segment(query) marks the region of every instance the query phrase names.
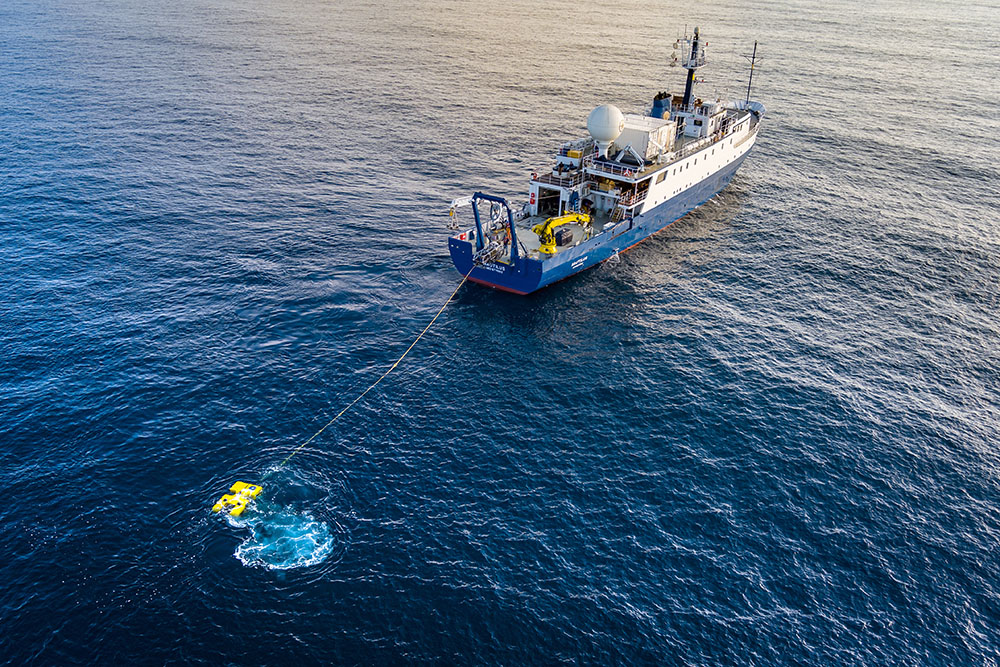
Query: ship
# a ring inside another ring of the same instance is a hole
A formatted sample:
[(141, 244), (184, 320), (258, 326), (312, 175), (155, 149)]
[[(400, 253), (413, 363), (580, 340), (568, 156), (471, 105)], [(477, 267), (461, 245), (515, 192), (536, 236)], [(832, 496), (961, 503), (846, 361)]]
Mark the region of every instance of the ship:
[[(697, 27), (692, 35), (677, 39), (670, 64), (688, 70), (683, 95), (658, 91), (646, 113), (626, 114), (614, 105), (604, 104), (593, 109), (587, 119), (588, 136), (561, 144), (552, 167), (532, 173), (526, 202), (519, 207), (500, 196), (479, 192), (452, 201), (449, 251), (456, 269), (471, 282), (518, 294), (528, 294), (615, 257), (663, 229), (715, 196), (730, 182), (754, 145), (766, 107), (750, 98), (757, 44), (751, 57), (746, 99), (736, 101), (706, 100), (694, 95), (698, 69), (706, 65), (705, 46)], [(474, 225), (461, 226), (459, 212), (470, 206)]]

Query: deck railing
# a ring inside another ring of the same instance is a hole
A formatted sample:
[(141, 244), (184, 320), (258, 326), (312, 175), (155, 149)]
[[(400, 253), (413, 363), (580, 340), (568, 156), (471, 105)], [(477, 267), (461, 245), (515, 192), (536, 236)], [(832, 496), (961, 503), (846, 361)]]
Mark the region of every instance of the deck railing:
[(746, 136), (741, 139), (740, 141), (735, 144), (735, 148), (736, 147), (740, 146), (756, 134), (759, 127), (759, 125), (753, 125), (748, 132)]
[(567, 175), (561, 177), (552, 175), (551, 173), (545, 173), (533, 176), (533, 180), (537, 182), (560, 187), (569, 188), (576, 186), (583, 181), (584, 177), (582, 170), (575, 170), (577, 171), (567, 173)]
[(595, 159), (593, 155), (587, 155), (583, 161), (583, 166), (586, 168), (627, 178), (635, 178), (645, 167), (618, 165), (618, 164), (603, 162), (598, 163)]
[(625, 208), (631, 208), (643, 202), (647, 197), (648, 193), (648, 189), (647, 189), (634, 195), (630, 192), (626, 192), (619, 196), (618, 205)]
[(680, 151), (674, 152), (671, 158), (666, 164), (670, 164), (697, 152), (711, 143), (713, 143), (706, 137), (692, 142)]

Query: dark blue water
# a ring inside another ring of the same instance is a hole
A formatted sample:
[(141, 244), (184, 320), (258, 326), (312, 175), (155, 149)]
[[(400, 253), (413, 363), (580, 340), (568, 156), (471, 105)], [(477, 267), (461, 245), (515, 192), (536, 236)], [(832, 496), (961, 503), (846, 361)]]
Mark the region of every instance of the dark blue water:
[[(998, 9), (987, 3), (769, 2), (754, 8), (729, 0), (659, 6), (572, 1), (495, 3), (107, 2), (6, 0), (0, 7), (0, 443), (0, 660), (12, 663), (118, 662), (313, 663), (995, 664), (1000, 658), (1000, 377), (1000, 249), (997, 212)], [(662, 65), (684, 24), (703, 28), (712, 61), (702, 92), (739, 96), (746, 74), (741, 56), (759, 38), (764, 58), (754, 96), (769, 108), (757, 147), (727, 191), (621, 259), (526, 298), (465, 286), (413, 354), (355, 409), (281, 468), (276, 465), (394, 362), (459, 282), (446, 251), (447, 202), (480, 187), (522, 200), (527, 178), (563, 140), (582, 134), (588, 110), (607, 101), (637, 111), (682, 75)], [(261, 502), (239, 522), (211, 515), (208, 508), (234, 480), (255, 481), (269, 473)]]

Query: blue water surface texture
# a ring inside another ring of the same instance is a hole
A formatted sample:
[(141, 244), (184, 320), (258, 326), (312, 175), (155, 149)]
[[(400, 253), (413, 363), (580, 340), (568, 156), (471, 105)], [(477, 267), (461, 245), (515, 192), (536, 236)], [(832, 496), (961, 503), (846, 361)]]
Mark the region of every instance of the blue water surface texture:
[[(0, 4), (0, 593), (0, 663), (398, 664), (997, 664), (1000, 654), (1000, 343), (998, 6), (994, 3), (833, 0), (658, 2), (416, 0), (361, 3), (312, 0), (6, 0)], [(584, 134), (587, 113), (600, 103), (642, 112), (658, 90), (681, 90), (683, 71), (667, 66), (674, 38), (698, 24), (709, 45), (700, 95), (743, 97), (752, 42), (761, 41), (754, 95), (769, 108), (757, 146), (731, 185), (711, 202), (617, 260), (525, 298), (467, 284), (408, 358), (356, 407), (281, 467), (280, 462), (381, 374), (422, 329), (460, 281), (447, 256), (447, 202), (481, 188), (524, 202), (530, 172), (547, 167), (561, 142)], [(242, 518), (211, 515), (210, 505), (236, 480), (265, 483), (263, 496)]]

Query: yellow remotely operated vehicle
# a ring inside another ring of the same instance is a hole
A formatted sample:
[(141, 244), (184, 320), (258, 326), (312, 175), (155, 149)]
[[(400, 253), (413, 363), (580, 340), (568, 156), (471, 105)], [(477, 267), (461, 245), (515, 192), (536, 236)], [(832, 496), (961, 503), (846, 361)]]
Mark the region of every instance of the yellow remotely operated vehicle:
[(591, 223), (591, 218), (589, 215), (580, 213), (569, 213), (564, 215), (550, 218), (532, 228), (532, 231), (538, 235), (540, 241), (539, 252), (543, 254), (552, 255), (556, 253), (556, 241), (554, 233), (554, 229), (560, 226), (568, 224), (576, 223), (589, 230)]
[(212, 508), (213, 513), (224, 511), (232, 516), (239, 517), (247, 507), (250, 502), (258, 496), (262, 490), (261, 486), (237, 481), (230, 489), (230, 494), (223, 495), (219, 501)]

